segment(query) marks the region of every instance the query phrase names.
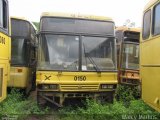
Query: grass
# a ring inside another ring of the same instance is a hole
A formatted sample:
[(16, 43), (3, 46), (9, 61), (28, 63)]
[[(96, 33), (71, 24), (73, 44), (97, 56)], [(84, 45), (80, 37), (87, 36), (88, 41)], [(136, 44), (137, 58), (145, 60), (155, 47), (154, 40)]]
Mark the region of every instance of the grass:
[(160, 113), (157, 112), (150, 107), (146, 104), (140, 99), (138, 99), (140, 96), (140, 92), (138, 87), (134, 87), (119, 85), (116, 91), (114, 103), (112, 104), (107, 104), (103, 105), (98, 102), (91, 100), (86, 100), (86, 107), (84, 108), (79, 108), (79, 107), (75, 109), (73, 108), (64, 108), (59, 111), (59, 113), (63, 114), (61, 118), (61, 119), (68, 120), (72, 120), (76, 119), (76, 120), (80, 119), (89, 120), (104, 120), (108, 119), (109, 120), (134, 119), (144, 119), (148, 120), (150, 119), (159, 120), (160, 118)]
[(23, 119), (29, 115), (34, 114), (38, 115), (42, 114), (46, 114), (48, 110), (47, 109), (47, 108), (42, 110), (38, 107), (36, 102), (30, 99), (26, 99), (20, 91), (16, 89), (12, 89), (10, 94), (7, 95), (7, 99), (1, 103), (0, 104), (0, 117), (13, 116), (13, 115), (19, 118), (20, 119), (24, 118)]
[(76, 120), (80, 119), (89, 120), (107, 120), (105, 119), (112, 120), (117, 120), (133, 118), (137, 119), (142, 118), (144, 119), (147, 118), (158, 120), (160, 119), (160, 114), (151, 108), (147, 105), (141, 100), (133, 100), (131, 101), (129, 106), (126, 107), (123, 102), (120, 102), (114, 101), (114, 104), (109, 104), (103, 105), (97, 102), (90, 100), (92, 101), (88, 100), (86, 102), (86, 107), (84, 108), (75, 108), (77, 109), (69, 108), (64, 108), (59, 111), (62, 115), (61, 119), (68, 120), (72, 120), (76, 119)]
[[(21, 120), (22, 119), (28, 119), (26, 120), (33, 119), (36, 115), (36, 120), (42, 119), (49, 120), (53, 119), (60, 120), (58, 119), (65, 120), (94, 120), (111, 120), (132, 119), (143, 119), (147, 120), (150, 119), (159, 120), (160, 118), (160, 113), (157, 112), (144, 103), (142, 100), (136, 100), (134, 96), (133, 92), (129, 92), (134, 90), (128, 88), (125, 92), (122, 91), (127, 89), (120, 86), (119, 87), (120, 90), (116, 92), (116, 95), (118, 95), (118, 101), (115, 99), (113, 104), (103, 104), (103, 105), (98, 102), (91, 100), (87, 99), (84, 104), (86, 105), (83, 107), (73, 107), (68, 106), (55, 111), (51, 108), (40, 109), (37, 105), (36, 102), (31, 99), (25, 98), (24, 98), (23, 94), (18, 91), (20, 90), (13, 89), (9, 95), (8, 93), (7, 99), (1, 103), (0, 104), (0, 113), (1, 117), (8, 116), (16, 117), (17, 118)], [(127, 105), (126, 103), (127, 100)]]

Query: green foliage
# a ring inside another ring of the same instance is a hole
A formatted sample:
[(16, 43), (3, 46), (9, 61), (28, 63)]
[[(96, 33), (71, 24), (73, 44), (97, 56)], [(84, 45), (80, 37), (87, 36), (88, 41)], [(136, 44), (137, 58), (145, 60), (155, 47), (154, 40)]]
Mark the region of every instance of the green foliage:
[(138, 119), (140, 115), (140, 117), (145, 117), (150, 116), (148, 117), (153, 117), (156, 119), (158, 119), (160, 116), (160, 114), (152, 109), (148, 106), (141, 100), (133, 100), (131, 101), (129, 106), (124, 106), (123, 102), (119, 102), (115, 101), (114, 104), (109, 104), (103, 105), (99, 103), (92, 100), (87, 100), (86, 103), (86, 107), (84, 108), (79, 108), (75, 109), (71, 108), (64, 108), (59, 111), (59, 112), (61, 115), (61, 119), (64, 120), (72, 120), (76, 119), (78, 120), (82, 119), (87, 120), (108, 120), (118, 120), (128, 117), (132, 117)]
[(127, 107), (130, 103), (130, 101), (134, 100), (140, 97), (140, 90), (139, 86), (134, 86), (122, 85), (118, 85), (116, 91), (115, 97), (117, 100), (123, 102)]
[(102, 120), (106, 119), (110, 120), (131, 119), (156, 119), (158, 120), (160, 118), (160, 114), (151, 108), (147, 105), (141, 100), (138, 100), (136, 99), (140, 97), (140, 89), (136, 86), (127, 86), (119, 85), (116, 91), (116, 96), (117, 100), (115, 100), (113, 104), (107, 104), (103, 105), (98, 102), (91, 100), (86, 99), (86, 107), (84, 108), (79, 108), (75, 109), (71, 108), (66, 108), (59, 111), (59, 113), (65, 114), (62, 117), (61, 115), (61, 119), (68, 120), (79, 119), (90, 120)]
[[(135, 100), (135, 98), (130, 93), (126, 91), (122, 96), (119, 96), (121, 100), (117, 101), (115, 100), (113, 104), (103, 104), (103, 105), (96, 101), (87, 99), (84, 104), (86, 104), (82, 107), (66, 107), (62, 108), (55, 112), (53, 109), (48, 110), (48, 108), (44, 109), (40, 109), (37, 105), (33, 100), (24, 98), (23, 94), (18, 91), (19, 90), (13, 89), (9, 95), (8, 93), (7, 99), (3, 102), (0, 105), (0, 112), (1, 116), (0, 117), (17, 115), (16, 116), (19, 120), (24, 119), (34, 119), (32, 118), (41, 119), (39, 120), (44, 119), (48, 120), (54, 118), (58, 120), (86, 120), (116, 120), (133, 118), (134, 119), (139, 119), (139, 117), (140, 117), (144, 119), (152, 119), (152, 118), (156, 120), (160, 119), (160, 113), (157, 112), (144, 103), (142, 100)], [(124, 104), (126, 100), (130, 100), (129, 104), (128, 105)], [(130, 95), (129, 98), (124, 98), (129, 96), (126, 95)]]
[(20, 93), (20, 91), (16, 89), (12, 89), (10, 94), (8, 94), (7, 99), (3, 102), (0, 104), (0, 115), (2, 116), (15, 115), (19, 117), (17, 118), (25, 117), (30, 114), (43, 114), (47, 113), (47, 109), (41, 110), (37, 105), (37, 103), (32, 100), (26, 99), (24, 97), (22, 93)]
[(39, 22), (34, 22), (33, 23), (36, 27), (38, 31), (39, 29)]

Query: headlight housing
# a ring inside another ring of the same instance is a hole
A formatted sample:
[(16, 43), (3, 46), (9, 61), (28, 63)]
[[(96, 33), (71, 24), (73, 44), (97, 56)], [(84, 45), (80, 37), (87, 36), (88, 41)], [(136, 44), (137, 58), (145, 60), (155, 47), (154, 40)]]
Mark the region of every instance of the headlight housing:
[(44, 90), (45, 90), (49, 89), (49, 85), (44, 84), (40, 87)]
[(39, 86), (40, 89), (45, 90), (57, 90), (58, 88), (58, 84), (43, 84)]
[(53, 89), (58, 89), (58, 85), (57, 84), (53, 84), (48, 86), (50, 87), (48, 88)]
[(101, 84), (100, 89), (115, 89), (115, 85), (111, 84)]

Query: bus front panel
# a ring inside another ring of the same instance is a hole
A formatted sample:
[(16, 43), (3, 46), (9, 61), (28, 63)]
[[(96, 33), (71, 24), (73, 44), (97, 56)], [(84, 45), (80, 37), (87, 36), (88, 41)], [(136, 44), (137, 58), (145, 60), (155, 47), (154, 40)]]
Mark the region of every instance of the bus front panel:
[(59, 102), (56, 102), (60, 105), (59, 106), (63, 105), (63, 104), (66, 99), (73, 98), (90, 98), (98, 100), (102, 100), (102, 98), (107, 101), (110, 102), (114, 101), (113, 100), (113, 95), (115, 91), (117, 83), (117, 72), (104, 72), (100, 73), (92, 72), (57, 72), (37, 71), (37, 87), (38, 95), (40, 95), (42, 97), (49, 97), (57, 99), (59, 99)]

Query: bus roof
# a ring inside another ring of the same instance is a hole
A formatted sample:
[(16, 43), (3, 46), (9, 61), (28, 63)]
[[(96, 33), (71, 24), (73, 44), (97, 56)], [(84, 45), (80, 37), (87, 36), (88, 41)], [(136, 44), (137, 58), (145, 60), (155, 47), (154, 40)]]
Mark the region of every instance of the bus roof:
[(9, 18), (14, 19), (20, 20), (29, 21), (24, 17), (18, 17), (12, 16)]
[(120, 26), (122, 27), (118, 27), (117, 26), (116, 31), (127, 31), (136, 32), (140, 32), (142, 30), (139, 28), (132, 28), (124, 26)]
[(114, 22), (113, 21), (110, 17), (100, 16), (91, 15), (79, 14), (66, 13), (54, 12), (43, 12), (41, 16), (41, 18), (44, 17), (55, 17), (70, 18), (77, 18), (84, 19), (97, 20), (110, 21)]
[(144, 8), (144, 12), (145, 11), (153, 5), (157, 3), (159, 0), (150, 0), (146, 5)]
[(18, 17), (12, 16), (9, 18), (14, 19), (25, 21), (30, 23), (37, 32), (37, 29), (35, 25), (30, 21), (28, 20), (24, 17)]

